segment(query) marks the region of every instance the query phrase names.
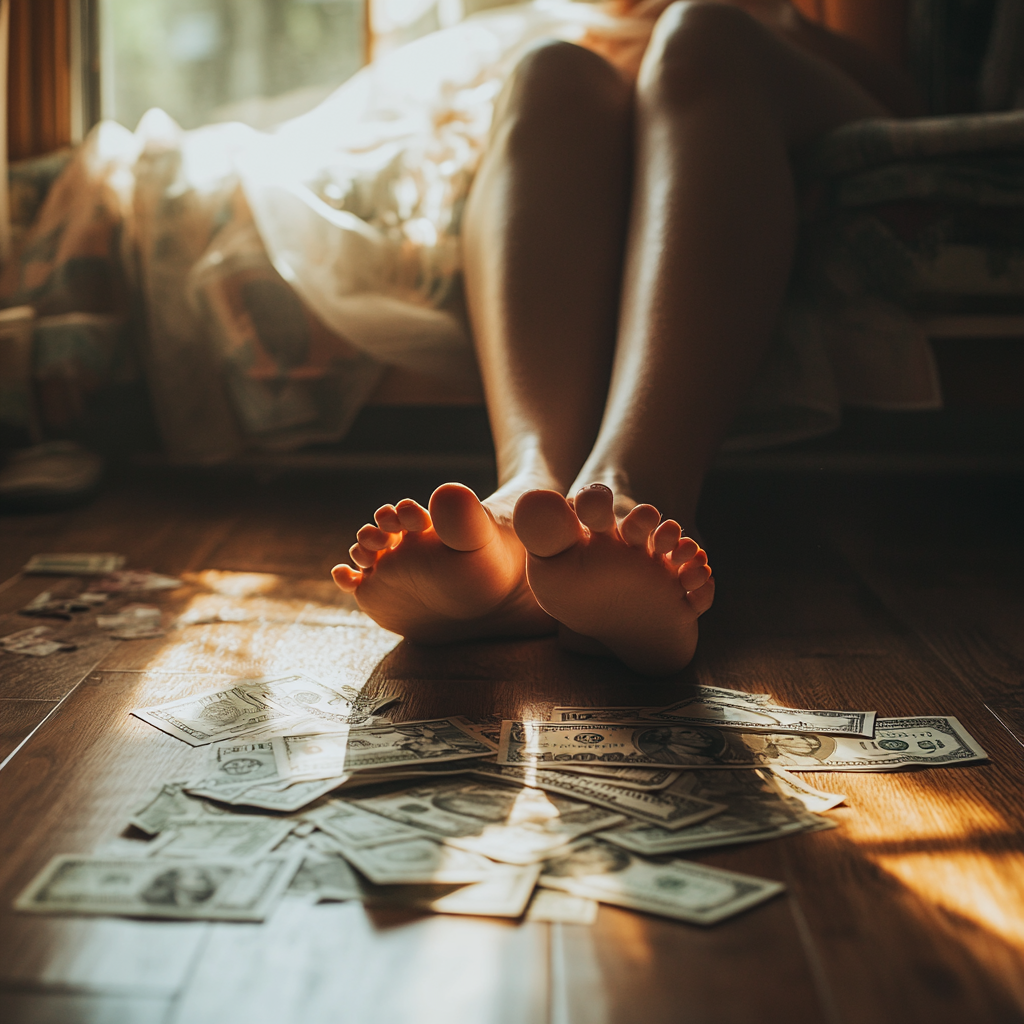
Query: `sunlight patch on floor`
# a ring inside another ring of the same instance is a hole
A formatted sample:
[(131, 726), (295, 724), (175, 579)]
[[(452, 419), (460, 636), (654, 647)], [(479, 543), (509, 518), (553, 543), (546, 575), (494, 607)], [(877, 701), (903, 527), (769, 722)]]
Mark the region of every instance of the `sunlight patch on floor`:
[[(1014, 827), (997, 808), (976, 793), (947, 789), (937, 792), (929, 783), (928, 776), (909, 773), (887, 773), (865, 778), (849, 773), (842, 781), (848, 782), (849, 804), (859, 811), (843, 822), (846, 835), (856, 843), (904, 843), (928, 840), (951, 841), (969, 836), (996, 835), (1005, 833)], [(871, 790), (870, 799), (857, 800), (857, 790)]]
[(402, 639), (378, 626), (355, 607), (352, 597), (339, 591), (330, 580), (294, 578), (273, 574), (206, 570), (182, 575), (192, 594), (184, 593), (173, 623), (167, 623), (167, 639), (142, 668), (152, 671), (179, 672), (230, 671), (241, 677), (253, 677), (301, 671), (331, 684), (345, 684), (361, 690), (376, 666)]
[(1016, 851), (1001, 853), (979, 853), (971, 850), (946, 853), (919, 853), (872, 857), (876, 863), (921, 898), (975, 923), (1024, 951), (1024, 899), (1021, 882), (1024, 877), (1024, 854)]
[[(860, 847), (864, 855), (922, 900), (980, 926), (1014, 947), (1024, 948), (1024, 854), (998, 848), (1012, 845), (1018, 827), (976, 790), (971, 791), (977, 783), (965, 776), (963, 789), (936, 790), (927, 774), (900, 773), (850, 780), (852, 814), (844, 816), (843, 833)], [(866, 794), (862, 802), (856, 799), (857, 788)]]

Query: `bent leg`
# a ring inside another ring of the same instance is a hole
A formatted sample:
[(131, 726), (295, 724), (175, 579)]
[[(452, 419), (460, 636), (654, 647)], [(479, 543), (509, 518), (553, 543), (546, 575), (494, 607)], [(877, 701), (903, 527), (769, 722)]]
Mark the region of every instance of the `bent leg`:
[(427, 510), (407, 500), (378, 510), (375, 523), (361, 528), (350, 555), (359, 568), (336, 566), (334, 577), (379, 624), (413, 639), (433, 643), (473, 636), (528, 635), (554, 631), (555, 623), (536, 603), (525, 577), (525, 553), (511, 526), (515, 500), (529, 487), (566, 488), (590, 451), (602, 414), (612, 359), (627, 210), (630, 157), (630, 87), (609, 64), (583, 48), (554, 42), (529, 52), (513, 74), (498, 105), (490, 146), (475, 180), (464, 217), (463, 235), (466, 290), (498, 458), (499, 490), (481, 503), (467, 488), (452, 483), (437, 489)]
[(796, 229), (795, 191), (790, 160), (791, 149), (842, 123), (884, 113), (862, 88), (834, 67), (784, 41), (738, 9), (714, 4), (678, 3), (669, 7), (656, 26), (638, 81), (636, 176), (616, 359), (599, 437), (576, 483), (605, 482), (626, 497), (650, 501), (691, 523), (704, 474), (753, 377), (776, 323), (791, 268)]
[[(579, 522), (570, 530), (572, 510), (546, 493), (526, 494), (516, 512), (516, 527), (531, 552), (527, 573), (539, 603), (570, 630), (596, 639), (641, 671), (668, 672), (684, 666), (695, 648), (697, 615), (708, 605), (706, 558), (694, 546), (661, 557), (651, 534), (646, 544), (631, 544), (610, 518), (612, 495), (619, 520), (642, 500), (691, 527), (705, 472), (761, 360), (779, 312), (790, 269), (797, 221), (790, 149), (841, 123), (882, 112), (861, 88), (835, 68), (785, 42), (738, 9), (721, 5), (676, 3), (660, 18), (641, 68), (636, 101), (636, 164), (618, 338), (610, 388), (598, 438), (577, 479)], [(561, 540), (538, 547), (533, 539), (547, 532)], [(681, 558), (679, 584), (669, 587)]]
[(492, 139), (469, 198), (463, 235), (467, 297), (497, 453), (500, 493), (511, 492), (513, 502), (525, 485), (567, 488), (593, 446), (604, 407), (614, 346), (628, 207), (631, 154), (631, 87), (604, 59), (569, 43), (549, 43), (527, 54), (499, 102)]

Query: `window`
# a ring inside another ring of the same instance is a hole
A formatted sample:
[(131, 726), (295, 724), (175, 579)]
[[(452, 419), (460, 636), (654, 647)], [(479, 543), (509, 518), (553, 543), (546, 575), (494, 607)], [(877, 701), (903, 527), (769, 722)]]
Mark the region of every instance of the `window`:
[(216, 121), (239, 120), (263, 129), (310, 109), (363, 65), (366, 51), (364, 0), (103, 0), (100, 13), (102, 114), (133, 129), (146, 109), (161, 106), (185, 129)]

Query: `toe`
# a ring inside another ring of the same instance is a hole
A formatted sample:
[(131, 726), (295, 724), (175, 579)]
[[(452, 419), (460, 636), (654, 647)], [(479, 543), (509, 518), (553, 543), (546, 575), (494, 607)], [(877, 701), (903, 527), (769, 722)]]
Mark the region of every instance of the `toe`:
[(354, 593), (363, 579), (363, 574), (359, 571), (346, 564), (339, 564), (332, 569), (332, 577), (339, 588), (348, 593)]
[(701, 550), (698, 544), (692, 538), (686, 537), (682, 537), (675, 549), (669, 555), (671, 562), (678, 567), (683, 565), (695, 557)]
[(706, 582), (695, 590), (688, 592), (686, 596), (687, 600), (696, 613), (700, 615), (707, 611), (711, 606), (713, 602), (715, 590), (715, 582), (713, 577), (709, 577)]
[(551, 490), (531, 490), (524, 493), (517, 502), (513, 514), (513, 526), (517, 535), (529, 553), (542, 557), (550, 557), (560, 553), (584, 538), (585, 534), (575, 513), (561, 494)]
[(699, 552), (695, 558), (688, 562), (680, 569), (678, 574), (680, 582), (687, 592), (693, 591), (707, 582), (711, 575), (711, 570), (703, 552)]
[(607, 533), (615, 530), (615, 516), (613, 506), (613, 492), (603, 484), (595, 483), (579, 490), (575, 496), (574, 503), (575, 512), (581, 522), (593, 533)]
[(624, 541), (632, 547), (648, 550), (649, 542), (652, 534), (658, 526), (661, 518), (660, 514), (656, 508), (648, 504), (642, 504), (634, 507), (625, 517), (619, 527), (619, 531)]
[(349, 550), (349, 554), (353, 562), (361, 568), (370, 568), (376, 563), (378, 556), (378, 552), (369, 550), (357, 543), (352, 546)]
[(653, 549), (656, 554), (665, 555), (674, 551), (678, 546), (681, 539), (681, 527), (675, 520), (666, 520), (656, 529), (653, 539)]
[(371, 524), (367, 524), (357, 532), (356, 537), (359, 544), (369, 551), (380, 551), (389, 547), (393, 541), (393, 535)]
[(395, 506), (397, 515), (403, 529), (412, 532), (421, 532), (431, 527), (431, 520), (428, 511), (412, 499), (403, 499)]
[(448, 547), (458, 551), (474, 551), (483, 547), (496, 536), (497, 529), (490, 515), (470, 488), (458, 483), (448, 483), (437, 488), (432, 495), (429, 504), (429, 514), (439, 539)]
[(377, 526), (389, 533), (401, 533), (404, 529), (394, 506), (389, 504), (383, 506), (376, 511), (374, 518)]

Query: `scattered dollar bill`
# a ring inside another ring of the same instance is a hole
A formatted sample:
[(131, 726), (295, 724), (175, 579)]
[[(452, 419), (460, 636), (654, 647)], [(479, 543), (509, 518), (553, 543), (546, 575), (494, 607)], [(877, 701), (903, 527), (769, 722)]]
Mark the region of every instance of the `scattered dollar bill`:
[(24, 567), (24, 572), (32, 574), (77, 575), (103, 575), (121, 568), (125, 562), (125, 556), (112, 553), (52, 553), (32, 555)]
[(874, 739), (786, 733), (748, 733), (697, 726), (587, 723), (583, 726), (552, 723), (504, 722), (501, 747), (497, 759), (498, 765), (529, 766), (546, 762), (572, 761), (730, 768), (776, 766), (806, 771), (883, 771), (905, 767), (962, 764), (987, 759), (987, 755), (954, 717), (929, 717), (877, 720)]
[(462, 728), (490, 747), (493, 751), (497, 752), (500, 733), (500, 723), (490, 722), (475, 722), (460, 716), (457, 720)]
[(621, 823), (625, 816), (586, 803), (558, 796), (552, 797), (537, 789), (513, 789), (508, 786), (466, 779), (459, 779), (419, 786), (380, 795), (351, 798), (352, 805), (420, 830), (449, 845), (507, 863), (526, 864), (538, 861), (579, 836)]
[(134, 709), (131, 714), (161, 730), (193, 746), (201, 746), (217, 741), (232, 739), (274, 724), (286, 727), (288, 722), (294, 721), (294, 716), (258, 697), (243, 686), (237, 685), (212, 692), (186, 697), (160, 705)]
[(153, 858), (114, 858), (62, 855), (53, 858), (14, 902), (17, 910), (34, 913), (106, 915), (197, 920), (262, 921), (275, 905), (297, 871), (298, 861), (293, 857), (270, 855), (259, 860), (226, 862), (206, 858), (188, 861)]
[(592, 925), (596, 920), (598, 909), (597, 901), (587, 898), (576, 896), (556, 889), (538, 888), (534, 891), (525, 915), (527, 921), (582, 925), (587, 926)]
[(381, 886), (364, 885), (364, 900), (372, 905), (426, 910), (438, 913), (516, 918), (522, 915), (529, 901), (541, 869), (541, 864), (520, 866), (495, 863), (486, 880), (456, 888), (441, 889), (437, 886)]
[(696, 695), (712, 698), (719, 698), (743, 701), (757, 705), (774, 703), (772, 695), (767, 693), (754, 693), (728, 688), (706, 685), (699, 685), (694, 688)]
[(292, 830), (293, 822), (276, 818), (234, 815), (213, 819), (175, 822), (154, 841), (151, 854), (160, 858), (208, 858), (220, 860), (257, 858), (272, 851)]
[(532, 787), (585, 801), (672, 830), (683, 828), (716, 815), (725, 809), (726, 805), (683, 794), (638, 791), (612, 784), (607, 780), (555, 771), (535, 772), (525, 768), (483, 763), (474, 766), (473, 775), (503, 781), (508, 784)]
[(231, 802), (255, 786), (280, 781), (272, 743), (267, 741), (248, 743), (231, 742), (211, 744), (209, 757), (203, 777), (185, 787), (190, 794)]
[[(592, 721), (613, 722), (644, 721), (651, 720), (649, 716), (666, 709), (659, 707), (629, 706), (581, 707), (555, 707), (548, 718), (552, 722), (568, 723)], [(754, 708), (773, 704), (770, 694), (753, 694), (731, 689), (708, 686), (696, 686), (688, 700), (715, 699), (748, 705)]]
[(111, 631), (113, 637), (121, 639), (146, 639), (165, 635), (161, 625), (161, 613), (159, 608), (150, 605), (136, 604), (128, 604), (116, 613), (97, 616), (95, 621), (98, 628)]
[(659, 863), (643, 860), (625, 849), (588, 837), (578, 841), (567, 851), (544, 864), (540, 885), (607, 903), (699, 924), (713, 924), (759, 904), (783, 891), (785, 887), (780, 883), (685, 861)]
[(349, 772), (428, 762), (456, 761), (492, 754), (491, 748), (464, 730), (455, 719), (445, 718), (356, 728), (345, 727), (340, 731), (327, 734), (284, 735), (272, 739), (280, 777), (299, 779), (336, 777)]
[(388, 782), (418, 778), (444, 778), (467, 774), (476, 761), (470, 760), (447, 762), (416, 764), (385, 770), (362, 770), (349, 776), (341, 788), (345, 790), (359, 789)]
[(192, 797), (184, 792), (185, 782), (169, 782), (155, 788), (132, 814), (129, 823), (149, 835), (155, 835), (168, 829), (172, 823), (183, 821), (194, 821), (206, 818), (219, 818), (231, 812), (206, 801)]
[(337, 779), (301, 781), (279, 788), (272, 786), (254, 786), (232, 800), (233, 805), (259, 808), (287, 813), (298, 811), (315, 801), (339, 788), (350, 776), (343, 776)]
[[(375, 906), (486, 916), (520, 917), (535, 921), (590, 924), (600, 901), (702, 924), (715, 923), (782, 891), (776, 882), (668, 859), (666, 855), (836, 827), (820, 814), (844, 798), (815, 788), (787, 770), (889, 771), (908, 765), (970, 764), (987, 756), (954, 718), (877, 719), (873, 736), (796, 731), (786, 715), (872, 718), (874, 713), (809, 711), (775, 706), (767, 696), (708, 686), (666, 708), (556, 708), (551, 722), (474, 722), (458, 717), (395, 724), (377, 715), (386, 702), (345, 685), (335, 689), (299, 673), (237, 681), (230, 687), (134, 713), (193, 745), (210, 744), (203, 776), (189, 783), (171, 782), (150, 793), (130, 821), (155, 839), (145, 842), (128, 834), (101, 856), (70, 858), (64, 875), (51, 864), (18, 899), (37, 912), (115, 913), (217, 920), (260, 920), (283, 891), (306, 901), (359, 899)], [(280, 812), (288, 818), (233, 811), (242, 807)], [(772, 731), (746, 725), (772, 715)], [(162, 901), (169, 909), (153, 911), (145, 901)], [(288, 868), (255, 871), (268, 862)]]
[(314, 726), (318, 725), (328, 731), (335, 727), (373, 724), (376, 710), (393, 701), (385, 697), (367, 695), (347, 684), (335, 689), (302, 673), (291, 673), (281, 676), (241, 680), (237, 683), (271, 703)]
[(190, 794), (222, 801), (232, 804), (284, 812), (296, 811), (342, 785), (350, 776), (345, 776), (324, 780), (293, 781), (279, 776), (272, 742), (264, 740), (250, 743), (212, 743), (204, 777), (183, 787)]
[(349, 726), (372, 724), (376, 719), (373, 712), (389, 701), (385, 698), (364, 697), (351, 687), (342, 687), (350, 693), (341, 693), (300, 673), (290, 673), (283, 676), (239, 679), (230, 687), (132, 711), (133, 715), (163, 731), (194, 746), (243, 737), (251, 741), (286, 732), (324, 732)]
[(847, 796), (818, 789), (781, 767), (776, 765), (771, 769), (774, 782), (784, 796), (798, 800), (809, 811), (820, 814), (845, 802)]
[(570, 723), (596, 721), (609, 722), (618, 721), (622, 722), (643, 721), (647, 720), (645, 713), (647, 709), (641, 706), (612, 706), (608, 707), (553, 707), (549, 720), (556, 723)]
[(668, 788), (679, 776), (679, 770), (609, 765), (577, 763), (556, 762), (548, 764), (539, 764), (537, 769), (556, 770), (600, 777), (613, 781), (620, 786), (633, 789), (654, 791)]
[(672, 789), (726, 805), (726, 810), (710, 819), (677, 831), (672, 831), (643, 822), (632, 822), (599, 834), (602, 839), (643, 855), (656, 855), (761, 841), (799, 832), (818, 824), (817, 816), (811, 815), (799, 804), (794, 806), (777, 791), (771, 774), (765, 771), (740, 769), (735, 771), (697, 770), (684, 773)]
[(92, 610), (97, 606), (107, 601), (108, 595), (87, 593), (73, 597), (62, 597), (54, 598), (51, 591), (43, 591), (19, 611), (20, 615), (31, 617), (56, 618), (65, 621), (72, 621), (75, 614)]
[(183, 583), (180, 579), (144, 570), (118, 570), (110, 573), (102, 578), (90, 583), (88, 592), (101, 595), (112, 593), (174, 589), (181, 587)]
[(300, 866), (287, 890), (289, 894), (313, 894), (318, 901), (344, 901), (361, 899), (362, 889), (352, 869), (342, 855), (337, 851), (323, 852), (313, 850), (305, 853)]
[(481, 855), (442, 844), (421, 834), (418, 838), (368, 846), (356, 846), (332, 836), (339, 850), (349, 862), (374, 884), (461, 884), (485, 880), (501, 866)]
[(696, 696), (661, 709), (647, 711), (648, 720), (685, 724), (708, 725), (745, 731), (788, 732), (873, 737), (876, 714), (872, 711), (842, 711), (799, 709), (772, 704), (754, 705), (748, 702), (716, 697)]
[(315, 824), (321, 831), (351, 848), (361, 849), (401, 841), (411, 841), (423, 838), (422, 831), (393, 821), (357, 807), (347, 801), (331, 800), (323, 806), (305, 813), (304, 817)]
[(36, 657), (45, 657), (57, 652), (75, 650), (77, 646), (71, 642), (48, 636), (51, 631), (49, 626), (37, 626), (5, 635), (0, 640), (0, 649), (8, 653), (28, 655)]

